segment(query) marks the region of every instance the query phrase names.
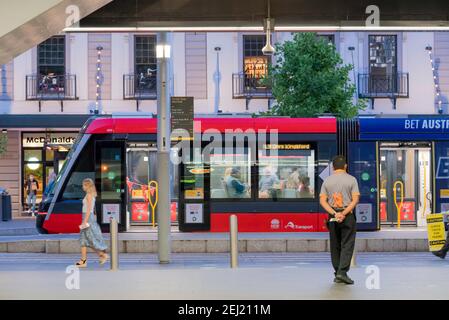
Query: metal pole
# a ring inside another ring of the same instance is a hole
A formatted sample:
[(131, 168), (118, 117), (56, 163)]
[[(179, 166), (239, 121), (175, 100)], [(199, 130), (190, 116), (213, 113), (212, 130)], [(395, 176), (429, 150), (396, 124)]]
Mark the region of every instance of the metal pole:
[(230, 244), (231, 268), (237, 268), (238, 266), (238, 225), (237, 216), (235, 215), (231, 215), (230, 218)]
[(111, 217), (110, 222), (110, 243), (111, 247), (110, 268), (111, 271), (117, 271), (118, 269), (118, 226), (117, 221), (115, 217)]
[[(161, 264), (169, 263), (170, 261), (170, 178), (169, 174), (170, 164), (170, 158), (169, 154), (170, 148), (170, 101), (169, 78), (169, 57), (165, 56), (158, 58), (157, 85), (157, 123), (158, 127), (157, 136), (157, 178), (159, 186), (159, 199), (157, 208), (158, 238), (158, 257)], [(160, 32), (158, 38), (158, 45), (167, 45), (167, 32)]]
[(351, 260), (350, 267), (357, 267), (357, 261), (356, 252), (357, 254), (356, 249), (356, 244), (354, 247), (353, 254)]

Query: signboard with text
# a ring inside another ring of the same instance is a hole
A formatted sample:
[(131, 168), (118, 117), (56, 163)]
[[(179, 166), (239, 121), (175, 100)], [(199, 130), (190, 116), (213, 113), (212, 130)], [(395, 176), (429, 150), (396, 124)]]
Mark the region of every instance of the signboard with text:
[[(194, 97), (171, 97), (171, 139), (172, 143), (183, 140), (193, 140), (194, 132), (193, 124), (194, 112)], [(188, 136), (185, 134), (188, 133)]]
[(50, 133), (47, 134), (43, 132), (38, 132), (34, 133), (24, 133), (22, 139), (22, 147), (44, 147), (45, 144), (50, 145), (66, 145), (70, 146), (74, 143), (79, 133), (72, 132), (68, 132)]
[(432, 251), (438, 251), (444, 246), (446, 238), (445, 235), (445, 231), (443, 214), (429, 214), (426, 219), (427, 221), (428, 236), (429, 250)]

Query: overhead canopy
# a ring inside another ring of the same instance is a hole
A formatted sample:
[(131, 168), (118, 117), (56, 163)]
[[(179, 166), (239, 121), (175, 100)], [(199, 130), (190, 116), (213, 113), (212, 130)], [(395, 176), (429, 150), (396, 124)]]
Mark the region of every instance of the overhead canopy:
[[(81, 27), (185, 27), (210, 26), (221, 27), (225, 26), (236, 27), (261, 26), (263, 20), (267, 15), (267, 0), (115, 0), (81, 20)], [(339, 25), (364, 26), (367, 18), (366, 8), (374, 3), (370, 0), (270, 0), (271, 14), (277, 26), (330, 26)], [(430, 26), (449, 25), (449, 2), (445, 0), (378, 0), (374, 2), (380, 9), (380, 19), (381, 25), (413, 26), (420, 25)]]
[(44, 115), (26, 114), (2, 114), (0, 117), (0, 130), (4, 129), (25, 128), (31, 129), (36, 128), (81, 128), (83, 125), (92, 115), (86, 114), (70, 114), (60, 115), (48, 114)]
[(59, 33), (65, 28), (69, 26), (67, 23), (74, 22), (74, 17), (82, 18), (113, 0), (16, 0), (10, 1), (2, 0), (0, 3), (0, 10), (2, 17), (0, 20), (0, 65), (8, 62), (17, 56), (52, 36)]

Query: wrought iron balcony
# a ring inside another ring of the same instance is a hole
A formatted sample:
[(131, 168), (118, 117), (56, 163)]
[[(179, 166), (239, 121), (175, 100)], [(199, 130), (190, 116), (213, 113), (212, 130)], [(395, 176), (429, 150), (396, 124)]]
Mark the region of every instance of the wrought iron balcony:
[(243, 73), (233, 73), (233, 98), (245, 98), (250, 99), (254, 98), (271, 99), (273, 98), (271, 88), (271, 86), (266, 83), (263, 78), (253, 77), (247, 75)]
[(358, 92), (360, 98), (367, 98), (372, 100), (374, 105), (374, 99), (379, 98), (389, 98), (393, 100), (394, 108), (396, 107), (396, 98), (409, 98), (409, 73), (381, 74), (375, 74), (369, 73), (367, 74), (358, 74)]
[(76, 84), (76, 75), (68, 74), (64, 75), (26, 75), (26, 100), (73, 100), (77, 99)]
[(77, 94), (76, 75), (71, 74), (59, 75), (38, 75), (35, 74), (26, 76), (26, 100), (39, 100), (39, 111), (41, 111), (41, 101), (46, 100), (56, 100), (61, 101), (61, 111), (63, 111), (63, 100), (74, 100), (78, 99)]
[(146, 100), (157, 99), (157, 73), (153, 73), (149, 75), (145, 74), (135, 75), (137, 74), (125, 74), (123, 77), (123, 92), (125, 100)]

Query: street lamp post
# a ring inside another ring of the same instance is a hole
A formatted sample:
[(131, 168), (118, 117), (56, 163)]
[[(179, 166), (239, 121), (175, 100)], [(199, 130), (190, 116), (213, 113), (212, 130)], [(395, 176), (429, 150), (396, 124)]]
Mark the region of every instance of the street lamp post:
[(216, 66), (216, 70), (214, 74), (215, 85), (216, 89), (214, 107), (214, 113), (217, 115), (220, 109), (220, 84), (221, 78), (220, 65), (219, 54), (221, 50), (221, 47), (216, 46), (214, 49), (217, 55)]
[(170, 178), (169, 174), (170, 164), (170, 101), (169, 78), (169, 72), (170, 46), (167, 40), (167, 32), (161, 32), (158, 36), (158, 43), (156, 49), (156, 55), (158, 64), (157, 81), (157, 170), (157, 178), (159, 186), (159, 199), (157, 209), (158, 237), (158, 256), (160, 264), (165, 264), (170, 262), (170, 203), (171, 199), (170, 194)]

